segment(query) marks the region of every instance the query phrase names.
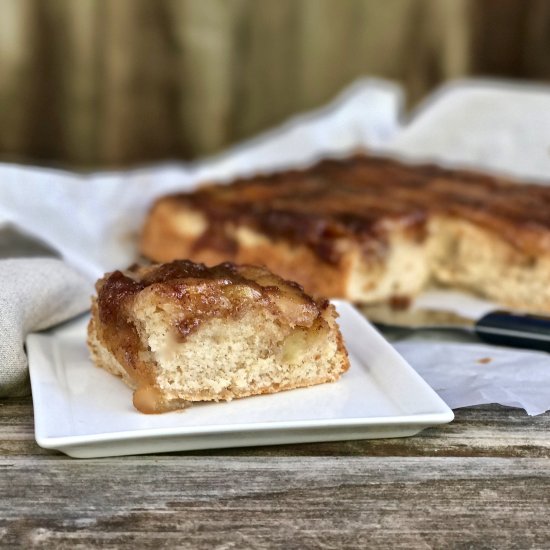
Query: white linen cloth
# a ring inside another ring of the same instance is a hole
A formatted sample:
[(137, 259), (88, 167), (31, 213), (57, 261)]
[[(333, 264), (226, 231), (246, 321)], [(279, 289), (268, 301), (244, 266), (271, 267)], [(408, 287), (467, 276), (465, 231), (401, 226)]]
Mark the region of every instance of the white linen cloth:
[(450, 166), (471, 167), (475, 169), (484, 168), (493, 172), (544, 184), (550, 183), (550, 86), (515, 83), (495, 80), (464, 80), (445, 85), (428, 98), (416, 111), (412, 120), (395, 138), (383, 146), (388, 152), (416, 160), (436, 160)]
[[(87, 308), (92, 282), (105, 271), (126, 266), (137, 256), (137, 235), (147, 210), (156, 197), (175, 190), (187, 190), (204, 181), (227, 181), (234, 177), (287, 166), (305, 165), (324, 155), (344, 155), (362, 148), (419, 158), (469, 165), (517, 174), (529, 179), (542, 180), (547, 168), (550, 181), (550, 159), (541, 154), (541, 148), (550, 151), (550, 124), (535, 124), (550, 112), (550, 93), (542, 89), (514, 87), (490, 83), (462, 83), (436, 94), (404, 129), (400, 128), (401, 91), (391, 83), (370, 79), (356, 83), (325, 109), (294, 119), (280, 128), (215, 158), (196, 164), (168, 164), (125, 172), (79, 175), (57, 170), (0, 164), (0, 225), (11, 226), (39, 239), (60, 254), (67, 264), (54, 260), (34, 260), (33, 269), (45, 274), (52, 284), (41, 286), (35, 279), (25, 280), (24, 265), (20, 271), (0, 260), (0, 284), (5, 290), (0, 296), (0, 395), (17, 395), (26, 390), (26, 362), (21, 350), (24, 333), (53, 325)], [(525, 408), (530, 415), (550, 409), (550, 355), (542, 353), (528, 352), (477, 344), (435, 341), (433, 337), (420, 332), (411, 340), (396, 343), (396, 347), (452, 408), (494, 402)]]

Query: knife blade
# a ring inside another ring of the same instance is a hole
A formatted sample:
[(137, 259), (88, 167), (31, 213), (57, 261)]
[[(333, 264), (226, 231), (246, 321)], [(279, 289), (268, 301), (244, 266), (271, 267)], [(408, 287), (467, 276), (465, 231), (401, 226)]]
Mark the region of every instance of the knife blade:
[(550, 352), (550, 317), (499, 310), (489, 312), (477, 319), (466, 318), (450, 311), (413, 308), (405, 309), (393, 309), (390, 305), (382, 304), (367, 305), (363, 304), (358, 306), (361, 312), (372, 322), (382, 328), (387, 327), (414, 330), (464, 330), (476, 335), (482, 341), (496, 345)]

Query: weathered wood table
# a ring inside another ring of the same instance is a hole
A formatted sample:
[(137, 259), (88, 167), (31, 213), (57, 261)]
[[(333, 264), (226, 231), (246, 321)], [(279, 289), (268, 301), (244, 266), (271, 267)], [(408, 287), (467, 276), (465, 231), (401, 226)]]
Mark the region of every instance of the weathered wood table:
[(77, 548), (93, 546), (124, 548), (398, 548), (550, 548), (550, 413), (530, 418), (523, 411), (496, 406), (488, 406), (457, 410), (454, 423), (405, 439), (339, 442), (86, 460), (78, 460), (39, 448), (34, 441), (31, 399), (0, 400), (0, 539), (2, 548)]

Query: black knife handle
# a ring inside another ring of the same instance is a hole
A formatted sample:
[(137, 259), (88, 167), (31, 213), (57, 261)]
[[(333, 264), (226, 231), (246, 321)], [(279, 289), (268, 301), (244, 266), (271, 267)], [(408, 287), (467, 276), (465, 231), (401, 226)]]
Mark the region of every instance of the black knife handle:
[(540, 350), (550, 352), (550, 317), (524, 314), (516, 314), (504, 311), (494, 311), (482, 317), (475, 325), (474, 329), (479, 338), (485, 342), (498, 345), (535, 350)]

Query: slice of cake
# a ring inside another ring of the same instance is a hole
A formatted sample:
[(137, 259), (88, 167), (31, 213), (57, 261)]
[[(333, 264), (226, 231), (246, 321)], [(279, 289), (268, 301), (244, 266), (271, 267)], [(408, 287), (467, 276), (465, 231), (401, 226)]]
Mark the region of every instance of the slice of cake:
[(310, 293), (368, 303), (392, 301), (403, 303), (431, 283), (467, 289), (513, 308), (547, 313), (550, 309), (550, 187), (516, 183), (492, 176), (460, 170), (449, 170), (430, 165), (412, 165), (385, 158), (359, 156), (342, 160), (326, 160), (304, 170), (292, 170), (239, 180), (227, 185), (213, 185), (159, 199), (150, 212), (143, 231), (141, 245), (144, 255), (158, 262), (186, 258), (211, 264), (229, 260), (238, 263), (262, 263), (281, 276), (298, 281)]
[(108, 274), (97, 282), (97, 298), (93, 298), (92, 315), (88, 330), (88, 343), (94, 363), (120, 377), (134, 390), (134, 406), (143, 413), (155, 413), (181, 408), (194, 401), (216, 401), (276, 392), (337, 380), (350, 366), (336, 319), (337, 313), (327, 300), (314, 300), (296, 283), (284, 280), (263, 268), (249, 265), (239, 266), (227, 263), (208, 268), (201, 264), (181, 260), (166, 264), (136, 267)]

